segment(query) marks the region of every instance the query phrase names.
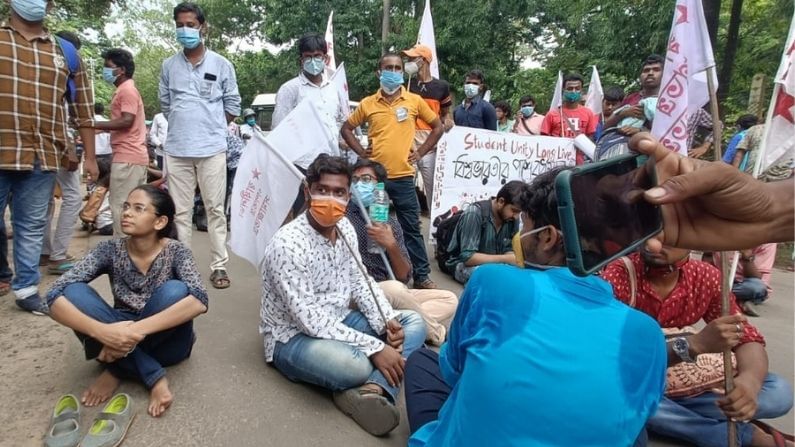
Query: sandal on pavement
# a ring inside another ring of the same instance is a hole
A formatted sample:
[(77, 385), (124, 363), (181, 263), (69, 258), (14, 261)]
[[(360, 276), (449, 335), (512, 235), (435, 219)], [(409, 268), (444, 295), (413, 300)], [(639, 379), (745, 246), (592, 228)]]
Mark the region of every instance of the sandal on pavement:
[(744, 301), (746, 302), (742, 302), (741, 307), (742, 312), (746, 315), (752, 317), (758, 317), (761, 315), (757, 312), (755, 304), (749, 301)]
[(48, 266), (48, 274), (55, 275), (61, 275), (65, 273), (70, 270), (74, 265), (72, 261), (66, 260), (60, 261), (51, 261)]
[(54, 409), (50, 426), (44, 441), (45, 447), (76, 447), (79, 443), (81, 438), (79, 431), (80, 407), (79, 401), (73, 394), (68, 394), (61, 397), (58, 401)]
[(768, 424), (758, 420), (752, 420), (751, 423), (766, 433), (772, 436), (777, 447), (787, 447), (787, 441), (791, 442), (795, 442), (795, 436), (788, 434), (782, 432), (773, 427)]
[(80, 447), (115, 447), (120, 445), (124, 439), (135, 414), (132, 409), (132, 399), (127, 393), (119, 393), (112, 398), (104, 408), (102, 412), (97, 415), (88, 432), (80, 444)]
[(400, 424), (400, 414), (396, 407), (384, 396), (374, 391), (358, 388), (352, 388), (347, 390), (333, 393), (333, 400), (336, 406), (345, 414), (350, 417), (367, 432), (376, 436), (382, 436), (387, 434)]
[(8, 294), (10, 292), (11, 288), (10, 282), (0, 281), (0, 296), (4, 296)]
[(38, 316), (44, 316), (49, 315), (49, 308), (46, 302), (36, 293), (36, 294), (30, 296), (23, 299), (16, 299), (15, 301), (16, 305), (22, 309), (31, 313)]
[(218, 269), (213, 271), (210, 277), (211, 282), (213, 287), (217, 289), (224, 289), (228, 288), (231, 284), (231, 282), (226, 271), (221, 269)]

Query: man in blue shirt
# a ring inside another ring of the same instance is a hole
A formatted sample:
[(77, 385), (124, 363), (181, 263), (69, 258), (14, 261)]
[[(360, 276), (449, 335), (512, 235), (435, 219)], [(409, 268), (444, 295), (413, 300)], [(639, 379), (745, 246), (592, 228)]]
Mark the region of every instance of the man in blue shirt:
[(226, 176), (227, 126), (240, 112), (240, 99), (234, 67), (228, 60), (205, 47), (202, 38), (207, 32), (204, 13), (196, 3), (184, 2), (174, 8), (177, 41), (183, 46), (183, 50), (164, 61), (161, 71), (159, 90), (161, 109), (169, 124), (164, 150), (169, 189), (176, 206), (175, 220), (181, 242), (190, 245), (195, 190), (198, 183), (208, 218), (208, 230), (211, 246), (211, 282), (214, 288), (228, 288), (230, 283), (225, 266), (229, 259), (226, 247), (227, 224), (224, 207), (226, 194)]
[(463, 294), (446, 343), (439, 354), (424, 349), (413, 353), (407, 363), (405, 381), (407, 411), (412, 433), (408, 446), (509, 446), (631, 446), (648, 418), (655, 410), (664, 392), (667, 356), (663, 334), (655, 320), (615, 300), (610, 284), (597, 277), (577, 278), (567, 269), (553, 182), (560, 168), (537, 177), (521, 202), (523, 229), (513, 239), (518, 261), (525, 269), (503, 265), (483, 265), (471, 278)]
[(737, 119), (736, 124), (738, 131), (730, 140), (727, 146), (727, 148), (723, 156), (723, 161), (728, 164), (732, 164), (734, 160), (738, 145), (744, 138), (748, 129), (752, 127), (758, 123), (758, 119), (756, 115), (746, 114)]
[(455, 125), (460, 126), (484, 129), (497, 131), (497, 120), (495, 108), (481, 97), (486, 88), (485, 83), (485, 76), (481, 70), (473, 69), (465, 76), (464, 92), (466, 97), (465, 101), (456, 108), (454, 112), (454, 119)]

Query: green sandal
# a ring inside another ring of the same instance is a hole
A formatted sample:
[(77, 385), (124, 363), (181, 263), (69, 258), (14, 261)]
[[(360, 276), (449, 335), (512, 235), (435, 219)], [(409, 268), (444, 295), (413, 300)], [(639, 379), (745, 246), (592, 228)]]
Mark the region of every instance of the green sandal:
[(115, 447), (121, 444), (134, 418), (135, 414), (132, 409), (132, 399), (127, 393), (121, 393), (114, 396), (97, 416), (88, 432), (80, 444), (81, 447)]
[(54, 409), (50, 426), (44, 441), (45, 447), (76, 447), (80, 441), (79, 425), (80, 413), (80, 403), (74, 395), (68, 394), (61, 397), (58, 401)]

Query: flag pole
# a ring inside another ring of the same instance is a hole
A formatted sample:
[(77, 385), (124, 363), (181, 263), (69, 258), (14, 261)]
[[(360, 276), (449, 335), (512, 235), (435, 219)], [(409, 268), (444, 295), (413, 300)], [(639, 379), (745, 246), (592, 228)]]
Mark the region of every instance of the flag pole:
[[(363, 203), (360, 198), (358, 192), (354, 187), (351, 190), (353, 198), (361, 213), (368, 227), (372, 226), (372, 222)], [(391, 280), (395, 280), (396, 279), (383, 247), (378, 246), (379, 254), (382, 260), (387, 271), (388, 275)]]
[[(710, 104), (713, 128), (713, 143), (716, 162), (722, 162), (722, 155), (721, 144), (722, 132), (716, 90), (713, 79), (716, 75), (715, 64), (707, 69), (707, 81), (710, 98)], [(733, 278), (730, 274), (731, 267), (735, 253), (731, 252), (721, 252), (721, 316), (728, 316), (731, 308), (730, 303), (730, 294)], [(723, 350), (724, 367), (724, 385), (727, 395), (734, 389), (733, 379), (734, 375), (731, 353), (731, 349)], [(736, 425), (731, 419), (727, 419), (728, 441), (728, 447), (737, 447), (737, 434)]]

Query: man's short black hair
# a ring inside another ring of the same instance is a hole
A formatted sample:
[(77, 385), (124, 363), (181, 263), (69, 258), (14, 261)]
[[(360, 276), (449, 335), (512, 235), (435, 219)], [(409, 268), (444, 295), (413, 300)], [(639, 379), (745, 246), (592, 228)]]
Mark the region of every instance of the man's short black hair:
[(560, 222), (558, 212), (558, 203), (555, 188), (555, 178), (563, 171), (572, 168), (560, 166), (552, 169), (536, 177), (527, 188), (527, 193), (522, 196), (522, 200), (517, 204), (521, 210), (533, 219), (535, 228), (539, 228), (548, 225), (553, 225), (560, 230)]
[(104, 114), (104, 109), (105, 111), (104, 105), (101, 103), (95, 103), (94, 106), (94, 110), (95, 114), (99, 114), (100, 115)]
[(132, 78), (135, 71), (135, 66), (133, 56), (129, 51), (118, 48), (114, 48), (105, 51), (102, 55), (103, 59), (109, 60), (118, 67), (121, 67), (125, 69), (125, 74), (127, 78)]
[(205, 17), (204, 13), (202, 9), (198, 4), (191, 2), (183, 2), (174, 7), (173, 13), (173, 18), (175, 22), (179, 14), (191, 12), (195, 14), (197, 19), (200, 24), (205, 24)]
[(323, 52), (323, 54), (327, 54), (328, 48), (324, 37), (314, 31), (303, 35), (298, 42), (298, 49), (299, 55), (306, 53), (312, 53), (318, 51), (318, 50)]
[(535, 98), (531, 95), (526, 95), (521, 97), (519, 103), (520, 107), (524, 104), (530, 102), (535, 108), (536, 102)]
[(69, 31), (59, 31), (55, 35), (71, 43), (77, 50), (81, 50), (82, 43), (80, 37), (76, 33)]
[(510, 117), (512, 112), (511, 105), (506, 101), (502, 100), (497, 102), (494, 105), (495, 109), (500, 109), (506, 116)]
[(379, 58), (378, 63), (378, 67), (379, 71), (382, 68), (384, 60), (387, 58), (392, 57), (397, 57), (401, 62), (401, 66), (402, 64), (402, 58), (398, 53), (389, 51), (385, 53)]
[(347, 177), (348, 182), (348, 186), (350, 186), (352, 174), (349, 163), (346, 158), (335, 156), (331, 156), (327, 154), (321, 154), (311, 163), (307, 170), (306, 177), (306, 181), (309, 186), (319, 181), (323, 175), (343, 175)]
[(563, 85), (565, 89), (565, 84), (568, 82), (574, 82), (578, 81), (581, 85), (582, 86), (584, 86), (584, 81), (582, 76), (578, 73), (574, 72), (570, 72), (565, 75), (563, 79)]
[(507, 183), (500, 189), (496, 196), (497, 199), (503, 199), (506, 204), (520, 206), (524, 199), (524, 197), (528, 192), (528, 185), (523, 182), (518, 180), (514, 180)]
[(619, 102), (623, 101), (625, 97), (625, 93), (624, 89), (618, 86), (610, 86), (605, 90), (603, 99), (607, 101), (614, 102)]
[(742, 130), (748, 129), (752, 127), (758, 123), (758, 116), (750, 114), (745, 114), (738, 118), (736, 123), (738, 127)]
[(664, 66), (665, 59), (661, 56), (657, 54), (651, 54), (644, 59), (641, 66), (641, 72), (646, 66), (651, 65), (653, 65), (658, 64)]
[(362, 168), (370, 168), (374, 170), (376, 174), (377, 181), (382, 183), (387, 180), (387, 172), (384, 166), (380, 163), (369, 159), (363, 158), (359, 158), (352, 168), (352, 173)]
[(486, 82), (485, 78), (485, 74), (479, 69), (472, 69), (465, 75), (465, 79), (469, 78), (473, 78), (477, 79), (481, 82), (484, 86)]

